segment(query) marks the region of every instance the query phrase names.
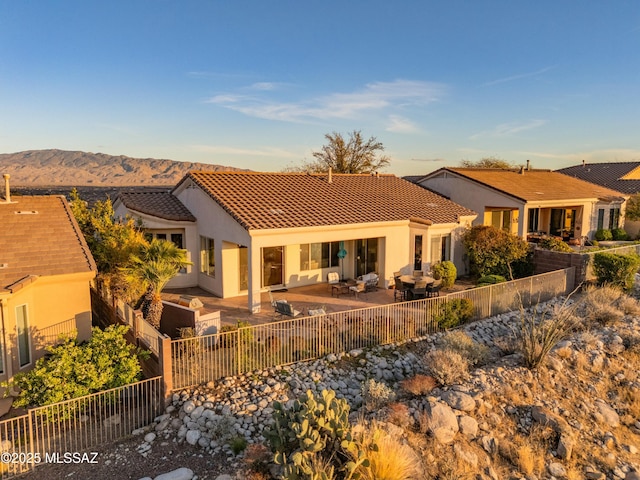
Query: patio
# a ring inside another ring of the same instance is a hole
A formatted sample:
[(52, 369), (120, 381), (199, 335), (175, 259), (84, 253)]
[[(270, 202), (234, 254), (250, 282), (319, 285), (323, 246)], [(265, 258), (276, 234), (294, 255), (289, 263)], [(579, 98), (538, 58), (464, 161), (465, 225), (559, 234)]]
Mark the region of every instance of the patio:
[[(363, 308), (394, 303), (394, 290), (378, 288), (375, 292), (360, 293), (357, 297), (350, 293), (345, 293), (338, 296), (332, 295), (332, 290), (330, 285), (326, 283), (319, 284), (286, 289), (272, 292), (273, 300), (286, 300), (297, 310), (303, 313), (297, 317), (306, 316), (308, 309), (323, 307), (327, 313)], [(252, 325), (256, 325), (273, 322), (281, 318), (274, 316), (274, 311), (267, 291), (261, 293), (261, 313), (251, 314), (247, 308), (246, 296), (241, 296), (229, 298), (220, 298), (198, 287), (190, 287), (179, 289), (165, 289), (162, 293), (162, 300), (177, 303), (180, 295), (187, 295), (197, 297), (204, 305), (201, 311), (202, 315), (215, 311), (219, 311), (222, 325), (234, 325), (239, 321), (247, 322)]]

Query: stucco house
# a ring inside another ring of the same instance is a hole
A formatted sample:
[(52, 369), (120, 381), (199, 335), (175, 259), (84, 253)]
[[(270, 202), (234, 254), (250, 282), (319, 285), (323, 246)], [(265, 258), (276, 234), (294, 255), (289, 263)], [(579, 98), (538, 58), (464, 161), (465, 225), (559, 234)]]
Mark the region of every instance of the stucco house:
[[(557, 170), (560, 173), (576, 178), (604, 187), (613, 189), (629, 195), (640, 193), (640, 162), (619, 162), (597, 163), (587, 163), (583, 161), (581, 164)], [(624, 228), (632, 238), (637, 238), (640, 234), (640, 221), (632, 221), (625, 219), (624, 224)], [(606, 215), (602, 222), (605, 228), (610, 228), (616, 219)]]
[(8, 193), (0, 204), (0, 308), (2, 332), (0, 350), (0, 380), (7, 380), (17, 373), (31, 369), (37, 360), (46, 353), (45, 347), (58, 343), (60, 335), (76, 331), (80, 341), (91, 338), (91, 310), (90, 283), (96, 274), (96, 267), (92, 256), (67, 202), (63, 196), (13, 196)]
[(474, 224), (479, 225), (490, 225), (507, 230), (525, 239), (533, 240), (540, 235), (551, 235), (578, 242), (584, 237), (591, 239), (599, 228), (616, 228), (622, 225), (625, 201), (628, 196), (620, 192), (593, 184), (552, 171), (526, 168), (514, 169), (487, 169), (446, 167), (414, 180), (418, 184), (433, 190), (470, 209), (477, 211), (479, 215)]
[(113, 203), (116, 215), (142, 219), (148, 234), (174, 240), (188, 251), (193, 265), (172, 281), (171, 287), (198, 286), (223, 298), (247, 295), (249, 310), (259, 312), (260, 293), (266, 289), (302, 286), (327, 281), (328, 272), (336, 272), (345, 280), (375, 271), (379, 276), (381, 288), (387, 286), (395, 271), (408, 273), (415, 269), (429, 269), (430, 263), (452, 259), (462, 273), (464, 266), (459, 237), (476, 216), (474, 212), (423, 188), (392, 175), (362, 175), (194, 171), (185, 176), (170, 193), (124, 193)]

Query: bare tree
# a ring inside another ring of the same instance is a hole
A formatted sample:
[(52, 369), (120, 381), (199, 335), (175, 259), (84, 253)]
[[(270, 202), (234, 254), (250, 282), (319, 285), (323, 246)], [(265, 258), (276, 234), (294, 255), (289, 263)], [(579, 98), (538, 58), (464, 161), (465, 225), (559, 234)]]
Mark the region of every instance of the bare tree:
[(496, 169), (511, 169), (516, 168), (516, 165), (504, 160), (497, 157), (492, 156), (490, 157), (486, 157), (474, 162), (470, 160), (461, 160), (460, 165), (466, 168), (483, 168), (487, 169), (491, 168)]
[(334, 132), (325, 136), (327, 143), (320, 151), (313, 152), (314, 160), (303, 165), (299, 170), (317, 173), (327, 171), (330, 167), (333, 172), (350, 174), (371, 173), (386, 167), (390, 162), (389, 158), (381, 154), (384, 150), (383, 144), (374, 137), (364, 140), (360, 131), (355, 130), (347, 135), (350, 137), (346, 141), (342, 134)]

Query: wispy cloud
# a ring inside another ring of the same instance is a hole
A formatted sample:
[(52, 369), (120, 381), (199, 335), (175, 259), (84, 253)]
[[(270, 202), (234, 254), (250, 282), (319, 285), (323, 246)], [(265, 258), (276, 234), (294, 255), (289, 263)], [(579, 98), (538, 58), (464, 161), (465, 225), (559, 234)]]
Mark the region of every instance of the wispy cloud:
[(398, 133), (414, 133), (420, 130), (411, 120), (397, 115), (390, 115), (388, 118), (388, 124), (386, 130), (391, 132)]
[(300, 158), (300, 154), (278, 148), (266, 147), (255, 149), (240, 148), (227, 146), (213, 145), (197, 145), (191, 145), (190, 148), (195, 151), (223, 155), (232, 155), (251, 156), (283, 158)]
[[(413, 106), (423, 106), (438, 100), (446, 93), (446, 87), (441, 84), (419, 81), (397, 80), (392, 82), (379, 82), (368, 84), (358, 91), (346, 93), (338, 93), (294, 101), (280, 101), (266, 95), (269, 89), (262, 88), (263, 95), (247, 93), (246, 89), (242, 89), (238, 92), (225, 93), (209, 98), (207, 102), (225, 107), (252, 117), (298, 123), (304, 123), (321, 120), (342, 119), (353, 119), (374, 112), (387, 114), (394, 109), (400, 109)], [(409, 120), (402, 122), (399, 116), (395, 124), (397, 128), (408, 128)], [(393, 119), (390, 127), (394, 126)]]
[(546, 120), (534, 119), (524, 123), (513, 122), (511, 123), (504, 123), (497, 126), (492, 130), (484, 131), (473, 135), (468, 138), (471, 140), (476, 140), (485, 137), (503, 137), (512, 135), (521, 132), (534, 129), (542, 126), (546, 124)]
[(547, 72), (553, 69), (555, 67), (549, 66), (536, 71), (519, 74), (516, 74), (511, 76), (498, 79), (484, 83), (483, 86), (490, 86), (522, 79), (537, 76)]
[(446, 160), (442, 158), (411, 158), (411, 161), (416, 162), (426, 162), (424, 163), (431, 162), (435, 163), (438, 162), (443, 162)]

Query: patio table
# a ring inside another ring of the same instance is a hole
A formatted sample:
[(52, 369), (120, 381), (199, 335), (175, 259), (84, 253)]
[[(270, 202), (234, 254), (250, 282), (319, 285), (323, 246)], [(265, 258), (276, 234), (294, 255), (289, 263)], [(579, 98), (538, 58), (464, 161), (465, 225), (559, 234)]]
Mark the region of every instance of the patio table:
[(349, 292), (349, 284), (346, 282), (340, 282), (336, 284), (332, 284), (332, 296), (334, 296), (338, 297), (342, 294), (348, 294)]
[(426, 281), (427, 285), (432, 284), (436, 281), (435, 280), (434, 278), (430, 276), (425, 276), (415, 277), (411, 275), (404, 275), (400, 276), (400, 281), (404, 284), (409, 284), (413, 286), (418, 281)]

